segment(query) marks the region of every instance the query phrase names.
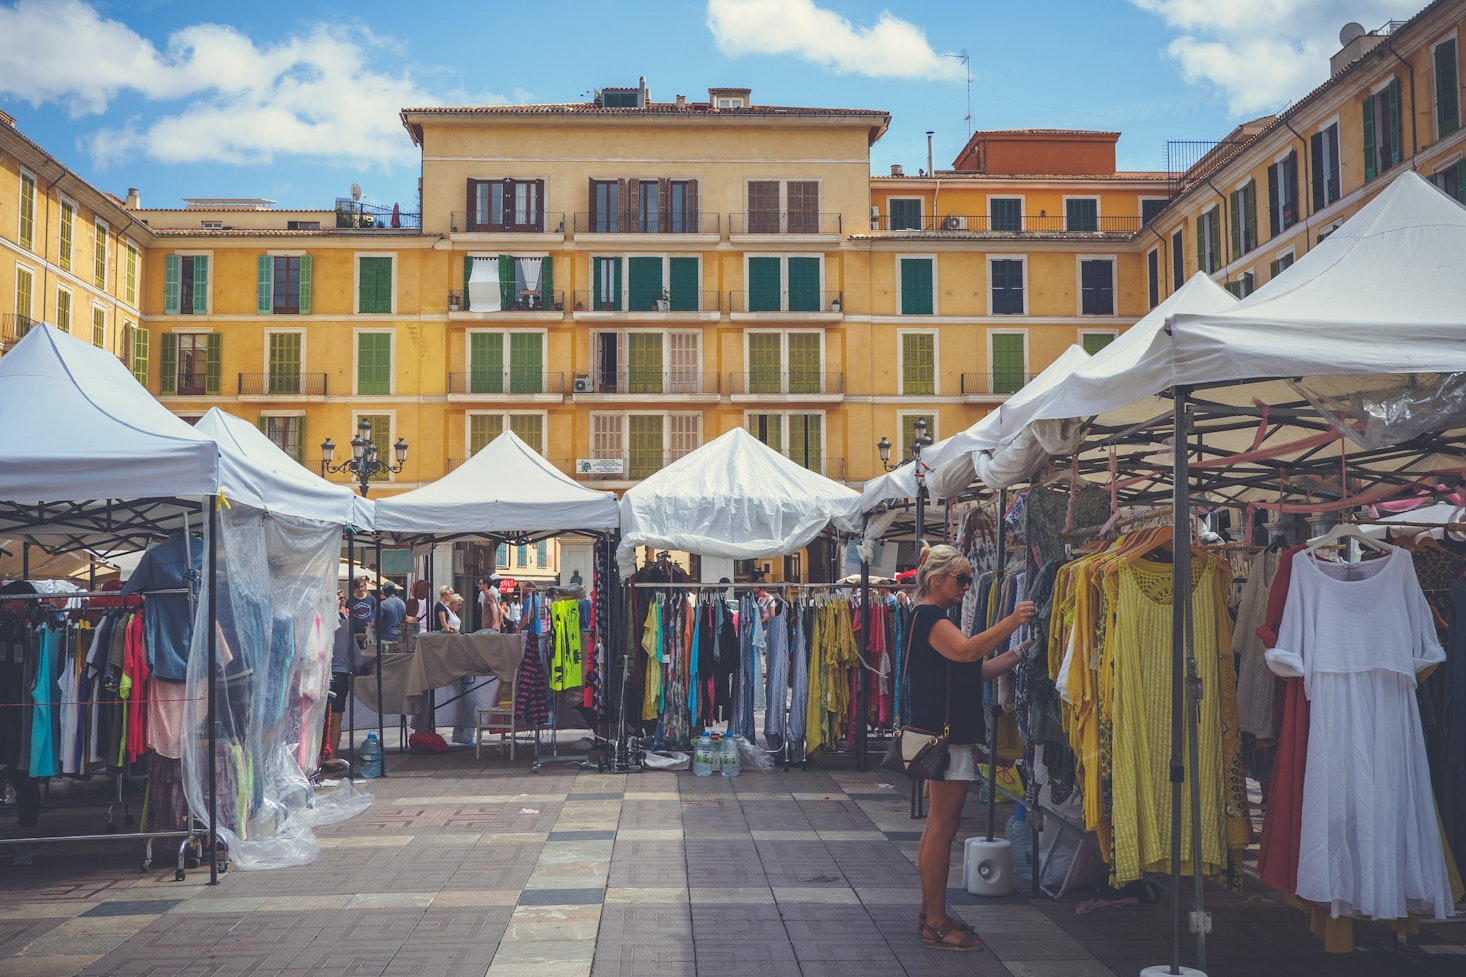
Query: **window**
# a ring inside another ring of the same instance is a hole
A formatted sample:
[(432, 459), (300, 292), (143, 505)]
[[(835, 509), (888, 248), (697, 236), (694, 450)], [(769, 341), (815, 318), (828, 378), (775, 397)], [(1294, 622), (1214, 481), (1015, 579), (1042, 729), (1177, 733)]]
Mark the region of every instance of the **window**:
[(824, 415), (819, 413), (749, 413), (746, 418), (746, 428), (757, 439), (807, 469), (822, 474), (824, 467), (823, 425)]
[(357, 394), (387, 396), (391, 394), (392, 332), (358, 332), (357, 337)]
[(1441, 138), (1455, 131), (1460, 125), (1458, 72), (1457, 67), (1457, 40), (1453, 37), (1438, 44), (1433, 50), (1436, 104), (1437, 137)]
[(1160, 303), (1160, 283), (1159, 278), (1160, 256), (1159, 248), (1153, 248), (1147, 254), (1147, 288), (1148, 308), (1154, 308)]
[(1177, 228), (1173, 233), (1171, 239), (1172, 277), (1172, 290), (1178, 289), (1185, 281), (1184, 235), (1182, 228)]
[(602, 311), (622, 311), (622, 260), (618, 257), (592, 257), (592, 308)]
[(1270, 236), (1276, 236), (1294, 225), (1299, 220), (1298, 157), (1296, 150), (1290, 152), (1287, 157), (1271, 165), (1268, 169)]
[(893, 450), (893, 454), (898, 451), (907, 453), (902, 458), (908, 456), (915, 439), (915, 425), (918, 420), (924, 421), (926, 425), (926, 437), (933, 442), (940, 439), (937, 427), (937, 418), (936, 414), (916, 412), (912, 413), (901, 413), (898, 419), (900, 434), (897, 447)]
[(666, 331), (599, 332), (594, 335), (593, 344), (595, 361), (594, 390), (607, 393), (686, 394), (702, 392), (700, 330)]
[(1083, 332), (1080, 336), (1081, 345), (1084, 350), (1091, 355), (1096, 354), (1113, 342), (1116, 337), (1115, 332)]
[(1164, 209), (1168, 202), (1168, 198), (1141, 198), (1140, 203), (1142, 224), (1147, 224)]
[(695, 448), (700, 441), (701, 416), (694, 414), (631, 414), (626, 417), (627, 469), (628, 477), (635, 479), (645, 478), (660, 470), (666, 463), (681, 457)]
[(267, 334), (268, 362), (267, 390), (270, 394), (295, 395), (302, 393), (302, 366), (303, 332), (272, 332)]
[(536, 564), (537, 568), (542, 569), (548, 568), (548, 544), (546, 540), (539, 540), (536, 545)]
[[(370, 443), (375, 446), (378, 459), (389, 462), (393, 461), (391, 429), (391, 416), (384, 414), (363, 414), (354, 418), (356, 424), (365, 419), (371, 426)], [(370, 477), (369, 481), (385, 481), (390, 479), (391, 473), (384, 466)]]
[(922, 230), (921, 203), (920, 198), (892, 198), (887, 201), (889, 216), (889, 230)]
[(36, 179), (30, 174), (22, 170), (20, 178), (20, 187), (18, 213), (18, 244), (27, 250), (34, 250), (35, 204)]
[(205, 230), (222, 230), (224, 226), (222, 220), (206, 220), (201, 222), (200, 227)]
[(989, 197), (989, 214), (991, 230), (997, 232), (1022, 232), (1022, 198), (1003, 198)]
[(108, 249), (109, 227), (105, 222), (99, 220), (95, 224), (94, 249), (93, 259), (94, 273), (93, 279), (96, 286), (102, 289), (106, 288), (108, 268)]
[(931, 315), (934, 311), (933, 289), (934, 265), (934, 258), (903, 258), (898, 259), (900, 274), (900, 312), (906, 315)]
[(1433, 174), (1431, 178), (1434, 183), (1455, 200), (1466, 204), (1466, 159), (1458, 161), (1454, 164)]
[(1313, 210), (1316, 212), (1341, 198), (1339, 142), (1339, 127), (1336, 121), (1311, 136), (1310, 140), (1312, 167), (1312, 186)]
[(1295, 257), (1293, 250), (1289, 250), (1280, 255), (1278, 258), (1270, 262), (1270, 279), (1275, 278), (1294, 263)]
[(125, 302), (130, 305), (137, 306), (139, 253), (136, 245), (129, 240), (126, 245), (124, 292), (123, 297)]
[(130, 370), (140, 384), (147, 385), (149, 377), (149, 357), (150, 335), (148, 330), (139, 328), (129, 322), (124, 329), (125, 337), (124, 348)]
[(24, 335), (33, 323), (32, 313), (33, 303), (34, 272), (26, 267), (16, 267), (15, 306), (14, 310), (18, 320), (15, 331), (17, 338)]
[(311, 310), (312, 264), (310, 255), (259, 255), (258, 260), (257, 299), (257, 311), (259, 315), (309, 314)]
[(624, 181), (591, 179), (590, 184), (590, 231), (597, 233), (615, 233), (620, 231), (622, 210), (620, 191)]
[(992, 392), (1002, 394), (1013, 393), (1021, 389), (1026, 381), (1026, 333), (990, 333), (990, 360), (992, 372)]
[(262, 415), (259, 419), (259, 427), (268, 439), (297, 462), (303, 463), (304, 417), (297, 415)]
[(787, 180), (750, 180), (747, 185), (748, 219), (747, 232), (752, 233), (775, 233), (808, 234), (819, 233), (819, 181)]
[(59, 257), (60, 266), (63, 270), (71, 271), (73, 267), (75, 212), (75, 204), (71, 201), (63, 198), (60, 202)]
[(55, 324), (58, 329), (67, 333), (71, 332), (72, 309), (72, 294), (68, 289), (58, 287), (56, 299), (56, 309)]
[(507, 178), (499, 180), (468, 180), (468, 231), (542, 232), (545, 228), (543, 206), (544, 180), (520, 180)]
[(1070, 232), (1096, 232), (1099, 228), (1099, 198), (1067, 198), (1065, 202), (1066, 230)]
[(208, 272), (209, 258), (205, 255), (185, 255), (173, 254), (165, 257), (165, 314), (204, 315), (208, 313)]
[(746, 309), (751, 312), (815, 312), (821, 309), (822, 258), (817, 256), (791, 256), (787, 257), (747, 257), (748, 304)]
[(671, 180), (667, 182), (668, 196), (668, 204), (664, 211), (662, 231), (670, 233), (697, 233), (701, 230), (698, 209), (698, 183), (694, 180)]
[(102, 306), (92, 305), (92, 344), (98, 348), (105, 348), (106, 342), (106, 313)]
[(470, 255), (465, 256), (463, 309), (479, 312), (496, 312), (510, 310), (531, 311), (545, 309), (553, 298), (553, 260), (546, 256)]
[(1022, 315), (1025, 311), (1025, 261), (1021, 258), (991, 258), (989, 262), (989, 275), (991, 283), (991, 315)]
[(1255, 290), (1255, 278), (1252, 271), (1247, 271), (1235, 280), (1225, 283), (1224, 287), (1235, 296), (1240, 299), (1246, 297)]
[(520, 545), (516, 547), (516, 565), (521, 568), (529, 568), (528, 549), (527, 545)]
[(1220, 232), (1220, 206), (1218, 205), (1199, 215), (1196, 222), (1197, 233), (1198, 270), (1212, 275), (1221, 265)]
[(1399, 163), (1401, 158), (1402, 130), (1399, 96), (1400, 87), (1398, 78), (1392, 78), (1387, 85), (1366, 98), (1363, 103), (1363, 127), (1365, 166), (1365, 181), (1370, 180)]
[(822, 355), (822, 334), (817, 332), (790, 332), (749, 331), (747, 337), (748, 394), (813, 394), (823, 392)]
[(544, 415), (540, 413), (470, 413), (467, 418), (468, 452), (471, 456), (500, 436), (506, 427), (536, 452), (544, 454)]
[(1115, 261), (1112, 257), (1101, 259), (1083, 259), (1079, 261), (1081, 301), (1081, 315), (1115, 315)]
[(654, 233), (660, 230), (660, 203), (657, 180), (641, 180), (636, 182), (636, 230), (642, 233)]
[(389, 256), (359, 256), (357, 260), (358, 289), (357, 294), (357, 312), (361, 314), (390, 314), (393, 310), (393, 258)]
[(222, 335), (215, 333), (164, 333), (162, 337), (161, 368), (161, 393), (194, 396), (215, 396), (219, 394), (222, 359)]
[(544, 334), (539, 331), (474, 331), (469, 332), (469, 362), (468, 393), (493, 393), (539, 394), (544, 392)]
[(508, 568), (508, 545), (500, 543), (496, 549), (495, 558), (495, 567)]
[(935, 356), (936, 334), (927, 332), (906, 332), (901, 334), (900, 359), (903, 395), (935, 395)]
[(1234, 260), (1249, 252), (1257, 246), (1256, 180), (1250, 180), (1229, 195), (1230, 221), (1231, 255)]
[(287, 230), (321, 230), (321, 221), (287, 220)]

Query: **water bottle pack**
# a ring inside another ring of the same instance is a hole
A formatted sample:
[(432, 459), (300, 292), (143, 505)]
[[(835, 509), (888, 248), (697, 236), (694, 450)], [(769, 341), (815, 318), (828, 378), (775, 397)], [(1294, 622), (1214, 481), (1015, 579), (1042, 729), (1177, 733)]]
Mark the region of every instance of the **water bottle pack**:
[(702, 777), (711, 776), (714, 768), (714, 762), (717, 752), (714, 743), (714, 735), (705, 730), (697, 739), (694, 746), (693, 770), (696, 776)]
[(1032, 877), (1032, 865), (1030, 843), (1030, 835), (1026, 809), (1017, 805), (1013, 814), (1007, 822), (1004, 836), (1011, 846), (1014, 877), (1021, 881), (1029, 881)]
[(735, 738), (731, 734), (723, 737), (719, 752), (719, 764), (721, 775), (726, 778), (737, 777), (741, 771), (741, 761), (738, 744)]
[(366, 779), (373, 779), (381, 776), (383, 753), (380, 742), (375, 733), (369, 733), (362, 745), (359, 756), (360, 762), (360, 775)]

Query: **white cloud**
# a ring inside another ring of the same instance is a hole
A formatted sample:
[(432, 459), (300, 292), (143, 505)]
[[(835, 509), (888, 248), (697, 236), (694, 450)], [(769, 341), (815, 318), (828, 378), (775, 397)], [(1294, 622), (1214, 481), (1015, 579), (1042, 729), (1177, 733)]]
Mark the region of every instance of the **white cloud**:
[[(400, 127), (400, 107), (443, 103), (408, 77), (385, 73), (371, 67), (390, 46), (363, 27), (318, 27), (270, 45), (259, 45), (231, 26), (196, 24), (171, 34), (164, 52), (119, 21), (104, 19), (93, 6), (78, 0), (21, 0), (13, 8), (0, 7), (0, 93), (37, 105), (58, 104), (76, 117), (103, 114), (120, 94), (133, 91), (151, 102), (171, 103), (164, 115), (101, 128), (86, 138), (87, 148), (99, 166), (137, 154), (166, 163), (225, 162), (243, 164), (270, 163), (278, 157), (317, 157), (349, 165), (387, 168), (413, 162), (416, 152)], [(481, 94), (472, 97), (479, 104), (504, 102), (503, 97)]]
[(1339, 49), (1338, 32), (1345, 23), (1356, 20), (1367, 29), (1376, 29), (1390, 19), (1411, 14), (1420, 0), (1403, 4), (1399, 0), (1129, 0), (1134, 6), (1156, 15), (1180, 34), (1169, 43), (1165, 53), (1177, 62), (1187, 83), (1214, 86), (1223, 94), (1234, 117), (1277, 111), (1290, 99), (1297, 99), (1328, 77), (1328, 59)]
[(920, 28), (883, 10), (873, 27), (857, 27), (838, 13), (816, 6), (814, 0), (707, 0), (707, 22), (719, 49), (727, 55), (793, 55), (810, 62), (826, 66), (839, 73), (860, 74), (872, 77), (941, 80), (959, 80), (965, 75), (957, 61), (934, 51)]

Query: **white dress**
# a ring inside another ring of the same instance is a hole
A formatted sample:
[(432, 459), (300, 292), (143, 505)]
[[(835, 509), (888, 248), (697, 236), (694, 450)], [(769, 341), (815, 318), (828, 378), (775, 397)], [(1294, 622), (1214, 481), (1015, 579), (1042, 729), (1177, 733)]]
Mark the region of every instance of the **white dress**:
[(1303, 793), (1297, 896), (1331, 907), (1332, 915), (1394, 920), (1414, 911), (1444, 918), (1451, 915), (1453, 903), (1434, 804), (1415, 692), (1417, 672), (1445, 658), (1408, 552), (1396, 549), (1389, 556), (1359, 565), (1321, 563), (1304, 551), (1296, 556), (1276, 647), (1265, 654), (1270, 667), (1281, 676), (1302, 676), (1310, 707), (1308, 751)]

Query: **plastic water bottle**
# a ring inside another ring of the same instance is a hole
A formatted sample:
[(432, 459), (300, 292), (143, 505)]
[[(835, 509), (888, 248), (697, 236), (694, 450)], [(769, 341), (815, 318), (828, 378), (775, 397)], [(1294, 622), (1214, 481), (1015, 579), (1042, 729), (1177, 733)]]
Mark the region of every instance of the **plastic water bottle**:
[(1014, 813), (1006, 823), (1005, 836), (1010, 845), (1015, 878), (1022, 881), (1030, 881), (1032, 876), (1029, 827), (1025, 807), (1016, 806)]
[(360, 775), (367, 780), (381, 777), (383, 752), (375, 732), (368, 734), (360, 750)]
[(711, 776), (714, 768), (714, 751), (712, 737), (708, 731), (704, 730), (697, 740), (694, 746), (693, 769), (696, 776), (703, 777)]
[(726, 778), (737, 777), (741, 771), (741, 763), (738, 745), (731, 732), (723, 738), (719, 753), (720, 769), (721, 775)]

